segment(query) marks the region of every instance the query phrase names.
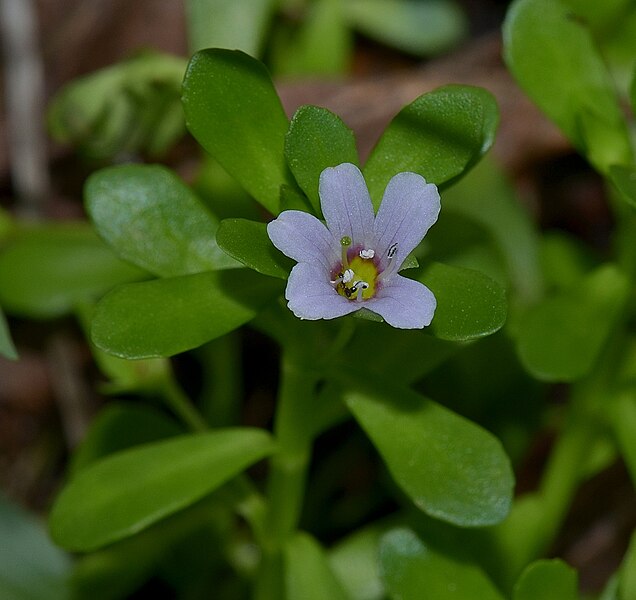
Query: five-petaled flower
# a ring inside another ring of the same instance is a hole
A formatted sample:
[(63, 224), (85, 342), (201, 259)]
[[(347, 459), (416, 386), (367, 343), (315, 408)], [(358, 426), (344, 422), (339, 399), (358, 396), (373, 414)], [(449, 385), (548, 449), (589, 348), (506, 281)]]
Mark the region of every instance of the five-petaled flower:
[(440, 209), (440, 199), (436, 186), (428, 183), (418, 174), (407, 172), (398, 173), (389, 181), (376, 216), (362, 173), (354, 164), (345, 163), (325, 170), (320, 175), (319, 194), (326, 225), (312, 215), (302, 211), (292, 210), (282, 212), (267, 228), (270, 239), (279, 250), (297, 262), (290, 274), (285, 294), (289, 309), (300, 319), (331, 319), (351, 313), (364, 307), (379, 315), (392, 326), (405, 329), (422, 328), (430, 324), (436, 307), (436, 300), (432, 292), (421, 283), (399, 275), (399, 270), (407, 256), (421, 241), (428, 230), (436, 222)]

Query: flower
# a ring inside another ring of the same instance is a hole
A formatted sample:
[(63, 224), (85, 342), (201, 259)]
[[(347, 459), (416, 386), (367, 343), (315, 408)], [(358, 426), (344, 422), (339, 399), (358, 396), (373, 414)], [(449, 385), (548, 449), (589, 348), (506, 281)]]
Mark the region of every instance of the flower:
[(379, 315), (393, 327), (406, 329), (423, 328), (431, 323), (437, 303), (432, 292), (423, 284), (398, 274), (399, 269), (410, 252), (419, 244), (430, 227), (436, 222), (440, 209), (440, 198), (436, 187), (416, 173), (404, 172), (395, 175), (387, 185), (381, 205), (376, 216), (362, 173), (354, 164), (345, 163), (324, 170), (320, 175), (319, 194), (326, 225), (314, 216), (302, 211), (292, 210), (283, 212), (267, 226), (268, 235), (276, 248), (297, 262), (290, 274), (285, 294), (289, 309), (300, 319), (331, 319), (349, 314), (364, 307)]

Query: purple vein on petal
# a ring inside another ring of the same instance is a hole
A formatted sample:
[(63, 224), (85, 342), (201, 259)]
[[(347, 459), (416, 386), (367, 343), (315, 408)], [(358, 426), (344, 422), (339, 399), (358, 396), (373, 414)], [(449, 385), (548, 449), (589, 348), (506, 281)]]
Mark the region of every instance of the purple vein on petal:
[(372, 235), (373, 229), (374, 215), (370, 197), (363, 177), (359, 169), (354, 165), (347, 162), (336, 167), (326, 169), (321, 173), (319, 188), (322, 210), (329, 228), (338, 239), (348, 235), (356, 243), (364, 244)]

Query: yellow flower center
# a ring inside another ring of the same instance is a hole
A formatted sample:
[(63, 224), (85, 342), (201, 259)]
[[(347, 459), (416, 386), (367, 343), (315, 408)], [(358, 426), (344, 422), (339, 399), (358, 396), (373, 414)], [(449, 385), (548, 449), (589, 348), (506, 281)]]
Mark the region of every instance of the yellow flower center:
[(336, 287), (337, 292), (341, 295), (351, 300), (366, 300), (375, 296), (375, 285), (378, 272), (373, 260), (366, 259), (356, 255), (348, 264), (348, 268), (337, 274), (339, 281)]

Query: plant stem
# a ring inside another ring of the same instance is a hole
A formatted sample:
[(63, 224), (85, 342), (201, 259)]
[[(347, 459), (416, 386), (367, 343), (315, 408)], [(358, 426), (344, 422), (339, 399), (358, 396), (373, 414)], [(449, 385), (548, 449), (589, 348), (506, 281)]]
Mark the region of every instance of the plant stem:
[(282, 559), (285, 544), (291, 537), (297, 528), (301, 513), (305, 487), (306, 474), (310, 459), (312, 438), (308, 417), (310, 413), (308, 409), (313, 402), (316, 376), (305, 371), (285, 353), (282, 360), (281, 379), (274, 432), (278, 445), (278, 450), (271, 460), (267, 494), (268, 500), (268, 511), (265, 526), (266, 538), (262, 547), (263, 559), (256, 583), (256, 599), (261, 600), (280, 600), (283, 596)]
[[(256, 539), (261, 544), (268, 537), (266, 533), (266, 503), (249, 478), (244, 474), (240, 474), (226, 484), (223, 488), (228, 500), (238, 514), (242, 516), (249, 524)], [(185, 393), (173, 378), (169, 377), (161, 386), (160, 390), (172, 411), (195, 433), (207, 431), (209, 427), (204, 418), (192, 404)]]
[(229, 426), (238, 422), (239, 404), (236, 400), (242, 397), (241, 358), (241, 345), (237, 332), (233, 332), (204, 345), (199, 351), (203, 361), (208, 367), (205, 372), (201, 404), (203, 413), (209, 423), (216, 427)]
[(192, 404), (187, 396), (176, 382), (173, 377), (169, 377), (160, 385), (160, 391), (170, 409), (194, 432), (202, 432), (207, 430), (208, 426), (205, 420)]
[(601, 358), (591, 375), (573, 385), (567, 419), (564, 428), (552, 452), (543, 476), (538, 493), (541, 504), (541, 513), (534, 529), (534, 533), (525, 544), (526, 559), (530, 561), (544, 554), (548, 549), (558, 532), (582, 478), (583, 470), (597, 437), (603, 430), (605, 401), (610, 399), (615, 385), (616, 374), (621, 364), (621, 359), (625, 344), (623, 327), (626, 314), (624, 309), (623, 314), (616, 324), (614, 333), (607, 341)]

